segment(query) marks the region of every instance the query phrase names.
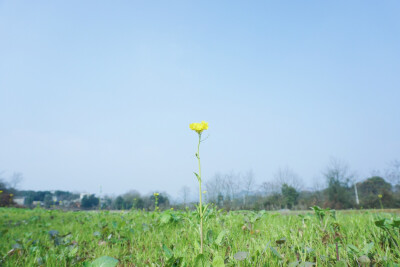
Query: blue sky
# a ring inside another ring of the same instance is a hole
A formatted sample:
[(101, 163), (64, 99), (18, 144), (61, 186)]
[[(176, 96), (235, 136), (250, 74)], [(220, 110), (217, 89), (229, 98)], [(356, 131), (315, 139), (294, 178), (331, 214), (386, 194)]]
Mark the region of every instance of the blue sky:
[(396, 1), (171, 1), (64, 1), (0, 1), (0, 169), (5, 171), (5, 177), (15, 171), (24, 173), (23, 189), (63, 189), (97, 193), (101, 185), (104, 193), (119, 194), (135, 188), (141, 192), (165, 191), (175, 196), (184, 184), (194, 188), (197, 182), (192, 172), (198, 167), (194, 155), (197, 138), (189, 129), (189, 122), (209, 121), (209, 138), (202, 144), (201, 151), (204, 180), (209, 179), (216, 173), (253, 171), (258, 182), (270, 181), (279, 167), (290, 166), (309, 186), (319, 177), (332, 156), (346, 161), (362, 180), (373, 170), (384, 170), (389, 162), (400, 157), (400, 16), (400, 3)]

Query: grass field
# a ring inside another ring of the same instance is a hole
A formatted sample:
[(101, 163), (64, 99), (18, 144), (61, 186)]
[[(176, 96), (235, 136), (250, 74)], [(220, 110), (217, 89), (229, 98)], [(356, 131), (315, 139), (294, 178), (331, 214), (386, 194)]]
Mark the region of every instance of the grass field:
[(227, 212), (210, 208), (205, 215), (204, 254), (199, 254), (199, 219), (197, 213), (192, 211), (175, 211), (169, 210), (162, 212), (129, 211), (119, 212), (100, 211), (84, 212), (67, 212), (59, 210), (0, 208), (0, 266), (198, 266), (362, 266), (396, 266), (400, 262), (399, 241), (400, 219), (396, 210), (384, 211), (355, 211), (337, 212), (318, 209), (307, 212), (282, 214), (275, 212), (259, 212), (243, 211)]

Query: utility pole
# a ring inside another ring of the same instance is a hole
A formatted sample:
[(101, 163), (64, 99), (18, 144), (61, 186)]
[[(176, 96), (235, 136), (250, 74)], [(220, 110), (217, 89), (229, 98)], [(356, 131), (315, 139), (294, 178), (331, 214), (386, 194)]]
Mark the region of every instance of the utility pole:
[(356, 183), (355, 181), (354, 185), (356, 200), (356, 204), (359, 205), (359, 200), (357, 188)]

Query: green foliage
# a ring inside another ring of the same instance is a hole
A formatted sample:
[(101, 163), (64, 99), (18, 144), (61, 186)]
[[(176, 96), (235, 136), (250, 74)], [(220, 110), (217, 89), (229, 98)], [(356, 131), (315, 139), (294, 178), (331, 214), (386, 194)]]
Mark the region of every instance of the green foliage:
[(126, 207), (124, 199), (120, 196), (118, 196), (115, 200), (113, 204), (113, 208), (117, 210), (121, 210), (126, 208)]
[(227, 212), (208, 207), (207, 226), (203, 254), (198, 254), (200, 244), (198, 238), (198, 213), (191, 211), (179, 211), (147, 212), (135, 210), (117, 212), (97, 211), (64, 212), (60, 210), (0, 208), (0, 266), (174, 266), (186, 267), (193, 266), (328, 266), (393, 266), (400, 263), (400, 256), (398, 245), (400, 241), (400, 219), (397, 214), (353, 211), (353, 212), (335, 211), (314, 206), (312, 212), (302, 212), (297, 216), (263, 211), (259, 212), (241, 211)]
[(281, 188), (282, 194), (283, 197), (286, 205), (289, 209), (296, 205), (298, 201), (299, 194), (295, 188), (285, 183), (284, 183)]
[(84, 209), (91, 209), (98, 206), (99, 204), (99, 198), (96, 198), (94, 194), (93, 194), (89, 196), (86, 196), (86, 195), (82, 198), (81, 203), (81, 207)]
[(44, 205), (46, 208), (50, 208), (52, 204), (53, 205), (54, 204), (53, 199), (51, 195), (52, 194), (46, 194), (44, 198)]
[(352, 189), (352, 185), (349, 181), (354, 178), (350, 171), (348, 165), (343, 162), (339, 161), (333, 158), (325, 173), (325, 176), (328, 186), (325, 191), (327, 195), (327, 202), (325, 206), (337, 209), (345, 209), (353, 207), (355, 204), (355, 198)]
[(92, 267), (113, 267), (117, 265), (118, 264), (118, 260), (114, 259), (114, 258), (106, 256), (101, 256), (103, 257), (98, 258), (92, 262), (89, 266)]
[[(392, 185), (384, 180), (383, 178), (378, 176), (374, 176), (369, 178), (363, 182), (358, 184), (358, 189), (360, 200), (360, 205), (364, 208), (381, 208), (381, 202), (384, 208), (392, 208), (398, 206), (398, 204), (394, 197), (392, 193)], [(380, 194), (383, 198), (378, 198)]]

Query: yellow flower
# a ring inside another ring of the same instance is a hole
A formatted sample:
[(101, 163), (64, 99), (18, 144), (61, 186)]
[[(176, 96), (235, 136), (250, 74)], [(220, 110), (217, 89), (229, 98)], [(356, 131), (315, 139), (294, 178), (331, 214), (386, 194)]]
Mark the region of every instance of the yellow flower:
[(158, 193), (154, 193), (154, 196), (158, 196), (160, 194)]
[(3, 193), (2, 189), (1, 191), (0, 189), (0, 194)]
[(191, 130), (193, 130), (197, 132), (197, 133), (201, 133), (203, 130), (207, 130), (208, 128), (208, 123), (204, 121), (200, 122), (202, 123), (192, 123), (189, 125)]
[(10, 194), (10, 197), (14, 196), (12, 195), (14, 194)]
[(377, 196), (380, 198), (382, 198), (382, 195), (380, 194)]

